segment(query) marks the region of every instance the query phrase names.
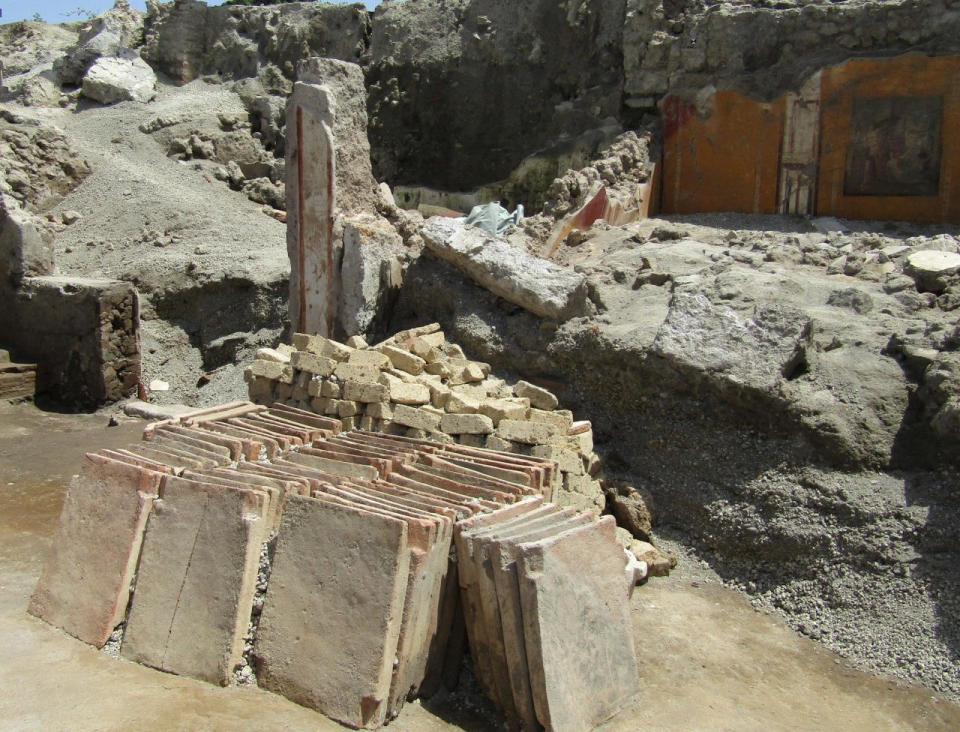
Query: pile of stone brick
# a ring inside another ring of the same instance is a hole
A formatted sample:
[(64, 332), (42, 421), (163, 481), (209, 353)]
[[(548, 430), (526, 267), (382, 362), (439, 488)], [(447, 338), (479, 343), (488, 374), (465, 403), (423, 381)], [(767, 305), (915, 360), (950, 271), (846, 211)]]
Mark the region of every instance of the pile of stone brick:
[(36, 387), (36, 376), (37, 368), (35, 364), (12, 363), (8, 351), (0, 349), (0, 400), (18, 401), (33, 398)]
[(490, 374), (490, 365), (467, 359), (459, 346), (447, 341), (438, 323), (403, 331), (372, 347), (355, 336), (344, 344), (319, 336), (293, 334), (293, 345), (261, 350), (246, 373), (251, 401), (263, 404), (278, 402), (342, 420), (345, 429), (361, 429), (546, 458), (558, 462), (562, 474), (555, 499), (558, 503), (583, 510), (604, 509), (604, 498), (599, 480), (601, 463), (594, 451), (592, 427), (588, 421), (574, 421), (571, 411), (559, 409), (557, 397), (546, 389), (521, 380), (512, 386)]
[[(633, 570), (615, 538), (612, 521), (545, 502), (562, 481), (556, 462), (547, 458), (359, 430), (344, 432), (340, 421), (281, 404), (266, 407), (240, 401), (148, 426), (142, 444), (91, 454), (71, 484), (48, 562), (31, 601), (29, 612), (100, 648), (113, 638), (123, 657), (167, 671), (226, 685), (248, 662), (255, 665), (259, 685), (354, 727), (376, 728), (397, 714), (406, 699), (428, 695), (457, 670), (462, 660), (464, 625), (480, 680), (505, 714), (531, 728), (577, 729), (611, 716), (638, 688), (627, 603)], [(486, 558), (496, 555), (503, 575), (487, 574)]]

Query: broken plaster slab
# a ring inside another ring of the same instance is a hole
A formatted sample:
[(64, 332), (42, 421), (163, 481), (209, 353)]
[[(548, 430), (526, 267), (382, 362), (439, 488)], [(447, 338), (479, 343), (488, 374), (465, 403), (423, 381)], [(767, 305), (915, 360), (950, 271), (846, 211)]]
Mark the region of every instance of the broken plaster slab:
[(454, 266), (489, 291), (541, 317), (562, 321), (588, 314), (586, 279), (584, 275), (530, 254), (523, 250), (473, 227), (466, 227), (462, 219), (433, 217), (426, 223), (421, 233), (430, 251), (440, 258)]

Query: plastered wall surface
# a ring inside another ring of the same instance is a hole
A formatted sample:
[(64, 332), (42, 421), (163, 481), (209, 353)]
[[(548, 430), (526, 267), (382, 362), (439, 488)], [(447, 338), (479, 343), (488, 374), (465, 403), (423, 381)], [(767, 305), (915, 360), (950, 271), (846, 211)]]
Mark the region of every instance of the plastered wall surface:
[(664, 103), (664, 145), (662, 209), (666, 213), (689, 213), (707, 211), (736, 211), (754, 213), (771, 213), (776, 207), (778, 154), (784, 115), (783, 97), (769, 104), (759, 103), (735, 91), (719, 91), (699, 109), (677, 96), (668, 96)]
[(887, 219), (931, 223), (960, 221), (960, 147), (950, 133), (960, 122), (960, 56), (906, 55), (891, 59), (857, 59), (819, 71), (799, 91), (787, 93), (770, 102), (759, 101), (732, 90), (721, 90), (694, 103), (673, 94), (663, 102), (664, 135), (662, 209), (666, 214), (718, 211), (828, 215), (857, 219)]
[(851, 218), (905, 220), (924, 222), (960, 222), (960, 147), (953, 132), (960, 128), (960, 56), (928, 58), (917, 54), (886, 60), (856, 59), (822, 71), (821, 151), (817, 203), (817, 212)]

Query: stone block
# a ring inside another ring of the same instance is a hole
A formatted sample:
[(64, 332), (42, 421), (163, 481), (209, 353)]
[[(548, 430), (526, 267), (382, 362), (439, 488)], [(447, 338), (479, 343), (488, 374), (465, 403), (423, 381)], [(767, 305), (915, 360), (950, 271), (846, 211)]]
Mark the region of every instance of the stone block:
[(445, 410), (448, 404), (452, 391), (437, 378), (436, 382), (432, 381), (424, 381), (430, 392), (430, 402), (433, 407), (440, 409)]
[(130, 584), (140, 553), (144, 528), (164, 474), (99, 456), (90, 453), (68, 490), (49, 556), (27, 611), (85, 642), (102, 647), (118, 623), (123, 619), (129, 597)]
[(470, 434), (475, 435), (482, 435), (491, 434), (494, 430), (494, 425), (490, 418), (480, 414), (446, 414), (441, 418), (440, 429), (446, 433), (456, 435)]
[(451, 391), (445, 407), (445, 411), (455, 414), (472, 414), (480, 411), (481, 403), (479, 399), (455, 391)]
[(400, 404), (416, 406), (429, 404), (431, 401), (431, 396), (430, 389), (425, 385), (421, 384), (393, 383), (389, 389), (389, 399), (395, 403)]
[(593, 453), (594, 447), (593, 432), (591, 428), (576, 434), (571, 434), (568, 439), (582, 455), (587, 456)]
[(384, 354), (374, 350), (354, 350), (346, 361), (353, 365), (372, 367), (379, 371), (390, 366), (392, 361)]
[(333, 372), (338, 362), (335, 360), (326, 356), (322, 356), (306, 351), (295, 351), (290, 358), (290, 365), (295, 369), (299, 370), (322, 377), (329, 377)]
[(428, 346), (433, 348), (442, 349), (445, 343), (445, 333), (441, 330), (437, 330), (431, 333), (425, 333), (415, 337), (424, 343)]
[(84, 96), (104, 104), (112, 104), (120, 101), (129, 100), (144, 103), (151, 101), (156, 95), (157, 78), (152, 68), (142, 60), (137, 52), (124, 48), (119, 48), (116, 56), (104, 56), (97, 59), (87, 71), (82, 80), (82, 91)]
[(449, 363), (442, 361), (435, 362), (426, 364), (424, 368), (425, 373), (438, 376), (445, 379), (448, 379), (452, 377), (454, 372)]
[(248, 378), (248, 394), (251, 401), (260, 404), (270, 404), (273, 400), (273, 396), (277, 382), (269, 379), (254, 377)]
[(386, 402), (391, 396), (391, 391), (385, 386), (377, 382), (363, 382), (348, 380), (343, 384), (343, 395), (344, 399), (365, 403)]
[(256, 584), (261, 546), (267, 535), (270, 504), (266, 491), (196, 482), (171, 476), (165, 480), (147, 526), (143, 550), (137, 572), (137, 585), (121, 648), (123, 657), (166, 671), (225, 685), (231, 680), (234, 667), (241, 660)]
[(410, 351), (421, 358), (427, 363), (433, 363), (441, 360), (446, 357), (438, 347), (432, 345), (422, 337), (418, 337), (411, 340), (409, 344)]
[(502, 419), (497, 426), (497, 435), (504, 439), (524, 444), (536, 445), (547, 444), (551, 442), (556, 438), (558, 431), (554, 425), (538, 422), (531, 422), (519, 420)]
[(582, 456), (578, 451), (557, 445), (536, 445), (531, 450), (531, 455), (548, 459), (556, 462), (559, 470), (565, 473), (579, 476), (585, 473)]
[(313, 354), (330, 358), (336, 361), (346, 361), (354, 349), (323, 336), (300, 333), (294, 333), (292, 338), (293, 344), (298, 351), (306, 351)]
[(320, 395), (332, 399), (340, 399), (342, 396), (342, 387), (339, 383), (329, 380), (327, 380), (322, 383), (320, 390)]
[(336, 404), (337, 408), (337, 416), (341, 418), (353, 417), (360, 413), (361, 409), (355, 401), (347, 400), (337, 400)]
[(389, 221), (373, 213), (365, 212), (341, 219), (343, 228), (343, 255), (339, 281), (340, 288), (339, 297), (338, 318), (343, 331), (349, 333), (367, 332), (373, 324), (385, 316), (391, 301), (390, 293), (402, 286), (404, 246), (403, 239)]
[(602, 496), (598, 497), (601, 502), (598, 508), (597, 501), (583, 493), (566, 489), (561, 486), (557, 488), (553, 499), (558, 505), (573, 508), (579, 511), (599, 513), (602, 508)]
[(477, 448), (485, 448), (486, 446), (487, 434), (472, 434), (462, 433), (457, 436), (457, 442), (462, 445)]
[(271, 361), (256, 360), (244, 371), (244, 377), (248, 382), (254, 378), (260, 378), (267, 379), (289, 384), (293, 384), (294, 374), (293, 368), (288, 364)]
[(371, 382), (378, 382), (380, 374), (380, 370), (375, 367), (367, 365), (358, 365), (347, 362), (343, 362), (338, 364), (334, 371), (334, 375), (342, 382), (350, 381)]
[(416, 429), (427, 431), (427, 432), (439, 429), (441, 416), (423, 407), (415, 407), (401, 404), (396, 406), (394, 410), (393, 423)]
[(524, 381), (518, 381), (514, 387), (513, 392), (516, 396), (530, 399), (531, 406), (547, 411), (555, 409), (558, 405), (558, 398), (546, 389), (537, 386)]
[(485, 374), (481, 365), (473, 362), (469, 362), (461, 366), (452, 366), (452, 373), (449, 379), (449, 383), (453, 386), (468, 384), (477, 384), (481, 382), (485, 379)]
[(496, 450), (504, 452), (515, 453), (518, 448), (516, 444), (495, 434), (492, 434), (487, 437), (484, 447), (487, 449)]
[(316, 499), (294, 496), (289, 499), (279, 531), (271, 576), (255, 647), (259, 685), (353, 727), (379, 728), (385, 721), (409, 572), (408, 525), (404, 520), (348, 506), (324, 503)]
[(291, 359), (290, 355), (283, 353), (277, 349), (269, 348), (261, 348), (256, 350), (255, 355), (255, 360), (260, 360), (273, 361), (279, 363), (290, 363)]
[(307, 384), (301, 384), (298, 378), (293, 386), (293, 388), (289, 402), (297, 403), (308, 402), (311, 397), (309, 391)]
[(381, 352), (388, 357), (395, 368), (413, 375), (423, 374), (426, 363), (423, 359), (401, 348), (388, 345), (381, 348)]
[(378, 420), (385, 420), (393, 418), (393, 406), (388, 403), (379, 402), (367, 404), (364, 411), (365, 416), (369, 416)]
[[(538, 721), (548, 729), (590, 729), (617, 713), (639, 690), (639, 682), (628, 598), (623, 586), (626, 556), (615, 537), (615, 523), (611, 517), (605, 517), (596, 523), (571, 529), (549, 539), (518, 545), (517, 550), (518, 575), (530, 684)], [(584, 557), (590, 557), (590, 572), (582, 572)], [(570, 643), (569, 638), (590, 638), (590, 643)]]
[(662, 551), (648, 542), (640, 540), (633, 540), (630, 544), (629, 548), (637, 560), (647, 563), (649, 576), (668, 576), (670, 572), (676, 565), (676, 558), (669, 554)]
[[(322, 415), (325, 415), (329, 413), (331, 403), (336, 401), (322, 397), (316, 397), (310, 400), (310, 408), (315, 412)], [(332, 414), (335, 415), (336, 411), (334, 407)]]
[(491, 292), (541, 317), (561, 321), (588, 313), (586, 276), (549, 261), (530, 254), (524, 250), (487, 234), (478, 228), (465, 226), (462, 220), (432, 217), (421, 231), (428, 248), (439, 257), (452, 264)]
[(528, 420), (536, 422), (542, 422), (555, 425), (561, 435), (567, 434), (573, 422), (572, 413), (567, 410), (544, 410), (537, 408), (531, 407), (527, 416)]
[(525, 419), (529, 408), (529, 402), (519, 400), (499, 399), (482, 401), (479, 408), (480, 413), (485, 415), (491, 418), (496, 426), (502, 420), (521, 420)]

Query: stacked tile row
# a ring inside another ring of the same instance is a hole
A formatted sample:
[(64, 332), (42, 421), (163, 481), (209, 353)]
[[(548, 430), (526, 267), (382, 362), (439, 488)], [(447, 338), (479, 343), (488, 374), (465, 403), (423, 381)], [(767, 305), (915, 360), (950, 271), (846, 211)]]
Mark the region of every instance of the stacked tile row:
[[(619, 575), (613, 587), (625, 603), (624, 556), (605, 520), (543, 503), (559, 482), (557, 463), (543, 458), (359, 430), (343, 433), (339, 421), (281, 404), (232, 403), (147, 427), (142, 444), (90, 454), (68, 492), (51, 556), (32, 599), (29, 612), (100, 648), (122, 628), (121, 656), (162, 670), (225, 685), (244, 660), (254, 660), (260, 685), (354, 727), (376, 728), (397, 714), (406, 700), (432, 694), (446, 678), (455, 677), (462, 660), (464, 617), (468, 618), (471, 655), (487, 686), (491, 637), (500, 637), (502, 621), (490, 614), (498, 629), (483, 635), (476, 611), (465, 613), (463, 603), (475, 601), (476, 566), (464, 564), (460, 543), (481, 525), (497, 525), (504, 509), (564, 516), (571, 525), (600, 527), (619, 559)], [(525, 638), (536, 658), (549, 661), (550, 649), (528, 633)], [(548, 710), (562, 690), (538, 686)], [(507, 714), (517, 716), (494, 685), (488, 688)], [(533, 622), (548, 615), (534, 604), (524, 610)], [(251, 658), (243, 659), (252, 624), (255, 629)], [(265, 555), (272, 555), (269, 577), (261, 573)], [(265, 596), (256, 599), (258, 584), (266, 586)]]
[(639, 683), (628, 601), (634, 578), (629, 571), (625, 574), (624, 552), (617, 542), (615, 521), (609, 515), (597, 521), (593, 516), (533, 499), (458, 522), (455, 535), (464, 615), (475, 671), (482, 687), (509, 720), (522, 729), (587, 730), (613, 716), (637, 693)]
[(293, 345), (259, 351), (256, 359), (245, 371), (251, 401), (263, 404), (278, 402), (341, 420), (345, 430), (353, 428), (545, 458), (558, 462), (561, 472), (556, 501), (582, 510), (603, 509), (604, 501), (600, 480), (601, 464), (593, 449), (593, 434), (589, 421), (574, 421), (571, 411), (559, 409), (557, 397), (545, 388), (521, 380), (512, 386), (491, 375), (489, 364), (467, 359), (459, 346), (448, 341), (437, 323), (403, 331), (371, 347), (361, 337), (352, 337), (344, 344), (319, 336), (293, 334)]

